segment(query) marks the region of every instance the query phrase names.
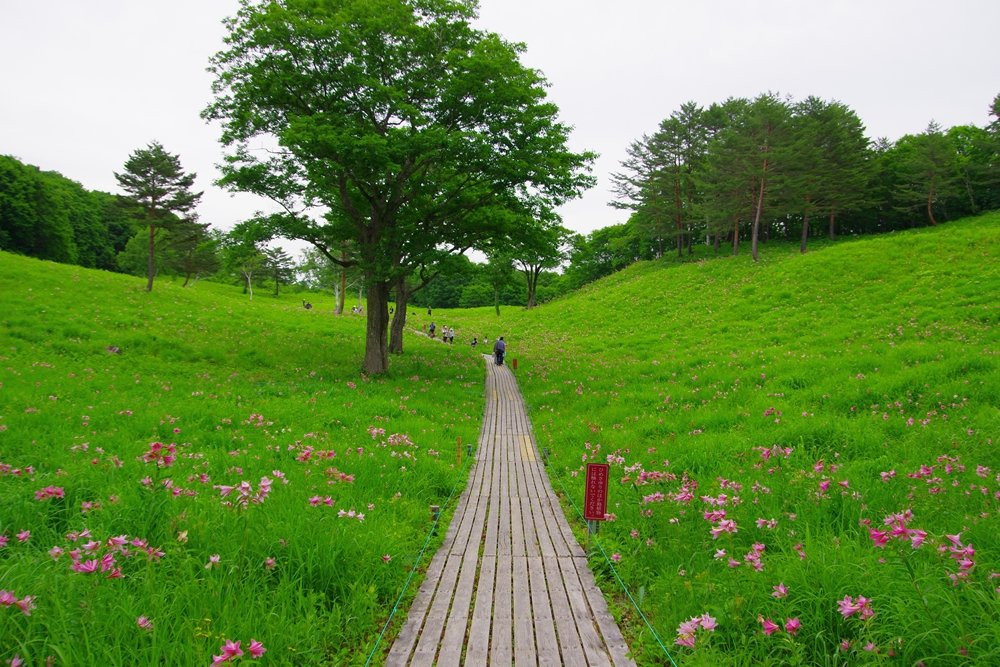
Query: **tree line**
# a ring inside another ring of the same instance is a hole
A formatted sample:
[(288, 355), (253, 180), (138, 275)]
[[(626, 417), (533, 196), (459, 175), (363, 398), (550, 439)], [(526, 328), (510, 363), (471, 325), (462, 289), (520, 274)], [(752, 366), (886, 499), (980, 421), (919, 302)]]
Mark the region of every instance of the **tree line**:
[(758, 259), (758, 244), (774, 237), (797, 238), (804, 253), (810, 237), (822, 232), (830, 237), (885, 232), (946, 220), (1000, 207), (1000, 94), (989, 107), (992, 122), (985, 127), (962, 125), (945, 130), (932, 121), (923, 133), (903, 136), (894, 143), (884, 138), (870, 140), (858, 115), (844, 103), (812, 97), (799, 101), (764, 93), (753, 99), (733, 98), (704, 107), (688, 101), (661, 122), (656, 131), (633, 142), (613, 179), (616, 198), (611, 205), (632, 211), (628, 230), (642, 246), (642, 255), (660, 256), (673, 247), (680, 256), (696, 243), (728, 244), (736, 254), (742, 242), (750, 242), (752, 258)]

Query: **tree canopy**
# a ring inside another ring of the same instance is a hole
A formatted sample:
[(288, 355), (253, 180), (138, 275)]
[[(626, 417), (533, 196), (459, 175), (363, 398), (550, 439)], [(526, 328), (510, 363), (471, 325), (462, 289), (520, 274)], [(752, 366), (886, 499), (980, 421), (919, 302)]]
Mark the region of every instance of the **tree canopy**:
[(470, 25), (478, 10), (475, 0), (243, 0), (236, 16), (228, 21), (227, 47), (212, 58), (215, 98), (203, 115), (222, 124), (222, 142), (228, 151), (221, 181), (226, 187), (261, 194), (281, 203), (288, 215), (272, 218), (278, 234), (312, 241), (318, 248), (336, 248), (344, 239), (357, 242), (355, 261), (365, 273), (368, 325), (363, 371), (373, 374), (388, 370), (387, 297), (394, 284), (412, 274), (432, 254), (461, 252), (488, 239), (510, 238), (518, 232), (507, 223), (532, 216), (486, 215), (485, 210), (501, 208), (532, 214), (550, 210), (592, 183), (587, 171), (593, 155), (572, 152), (566, 146), (569, 128), (558, 120), (556, 106), (546, 101), (544, 77), (518, 61), (523, 48)]

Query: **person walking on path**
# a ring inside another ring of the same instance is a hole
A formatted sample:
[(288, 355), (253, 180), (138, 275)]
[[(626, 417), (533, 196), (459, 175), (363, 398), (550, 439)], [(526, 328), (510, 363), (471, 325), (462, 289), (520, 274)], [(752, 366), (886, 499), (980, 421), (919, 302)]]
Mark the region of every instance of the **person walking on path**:
[(429, 335), (430, 339), (435, 337), (435, 333), (436, 327), (435, 325), (432, 321), (429, 326)]
[(494, 344), (493, 351), (496, 365), (503, 365), (506, 348), (504, 337), (500, 336)]

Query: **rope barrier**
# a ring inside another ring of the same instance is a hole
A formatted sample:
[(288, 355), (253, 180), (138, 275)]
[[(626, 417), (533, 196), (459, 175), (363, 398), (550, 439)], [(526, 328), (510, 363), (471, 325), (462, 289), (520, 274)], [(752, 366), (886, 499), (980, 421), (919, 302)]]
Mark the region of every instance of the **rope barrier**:
[[(666, 647), (656, 631), (648, 620), (629, 590), (622, 580), (608, 555), (598, 540), (596, 534), (593, 537), (594, 542), (600, 550), (602, 554), (620, 586), (649, 630), (655, 640), (666, 656), (673, 667), (677, 667), (677, 664)], [(560, 479), (555, 478), (565, 496), (580, 518), (586, 523), (586, 519), (568, 492)]]
[(408, 577), (370, 653), (365, 663), (365, 667), (369, 666), (404, 596), (431, 539), (434, 535), (443, 512), (444, 508), (448, 506), (458, 487), (463, 481), (468, 481), (466, 472), (474, 459), (470, 456), (469, 461), (463, 468), (462, 472), (452, 489), (449, 495), (442, 505), (438, 513), (412, 566)]

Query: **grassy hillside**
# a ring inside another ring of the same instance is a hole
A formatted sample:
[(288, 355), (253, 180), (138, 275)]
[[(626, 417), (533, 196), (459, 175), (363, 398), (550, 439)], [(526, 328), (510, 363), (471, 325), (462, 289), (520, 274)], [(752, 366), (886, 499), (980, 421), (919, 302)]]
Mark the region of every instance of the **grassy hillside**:
[(18, 655), (33, 666), (52, 656), (58, 665), (209, 664), (227, 640), (240, 641), (248, 658), (250, 638), (262, 643), (271, 664), (336, 664), (364, 662), (430, 528), (428, 504), (440, 504), (464, 474), (455, 464), (455, 438), (474, 443), (482, 412), (482, 363), (476, 355), (418, 339), (408, 341), (413, 353), (394, 361), (392, 377), (371, 381), (359, 377), (365, 323), (361, 317), (333, 317), (331, 301), (317, 300), (307, 312), (294, 297), (242, 296), (238, 288), (202, 283), (187, 289), (163, 279), (147, 294), (140, 279), (0, 254), (0, 592), (0, 661), (3, 665)]
[[(676, 659), (685, 664), (838, 664), (853, 663), (997, 664), (1000, 660), (1000, 311), (1000, 215), (995, 213), (923, 230), (841, 243), (801, 256), (790, 247), (767, 247), (758, 266), (744, 256), (666, 267), (655, 262), (638, 264), (567, 298), (531, 311), (506, 309), (498, 321), (491, 310), (434, 312), (436, 323), (457, 326), (460, 338), (506, 335), (541, 446), (551, 449), (550, 474), (578, 505), (582, 499), (584, 462), (611, 462), (610, 519), (599, 536), (630, 590), (643, 596), (642, 607)], [(622, 597), (603, 556), (591, 558), (608, 594), (618, 598), (640, 664), (659, 664), (668, 660)], [(714, 631), (684, 621), (704, 614), (717, 619)]]

